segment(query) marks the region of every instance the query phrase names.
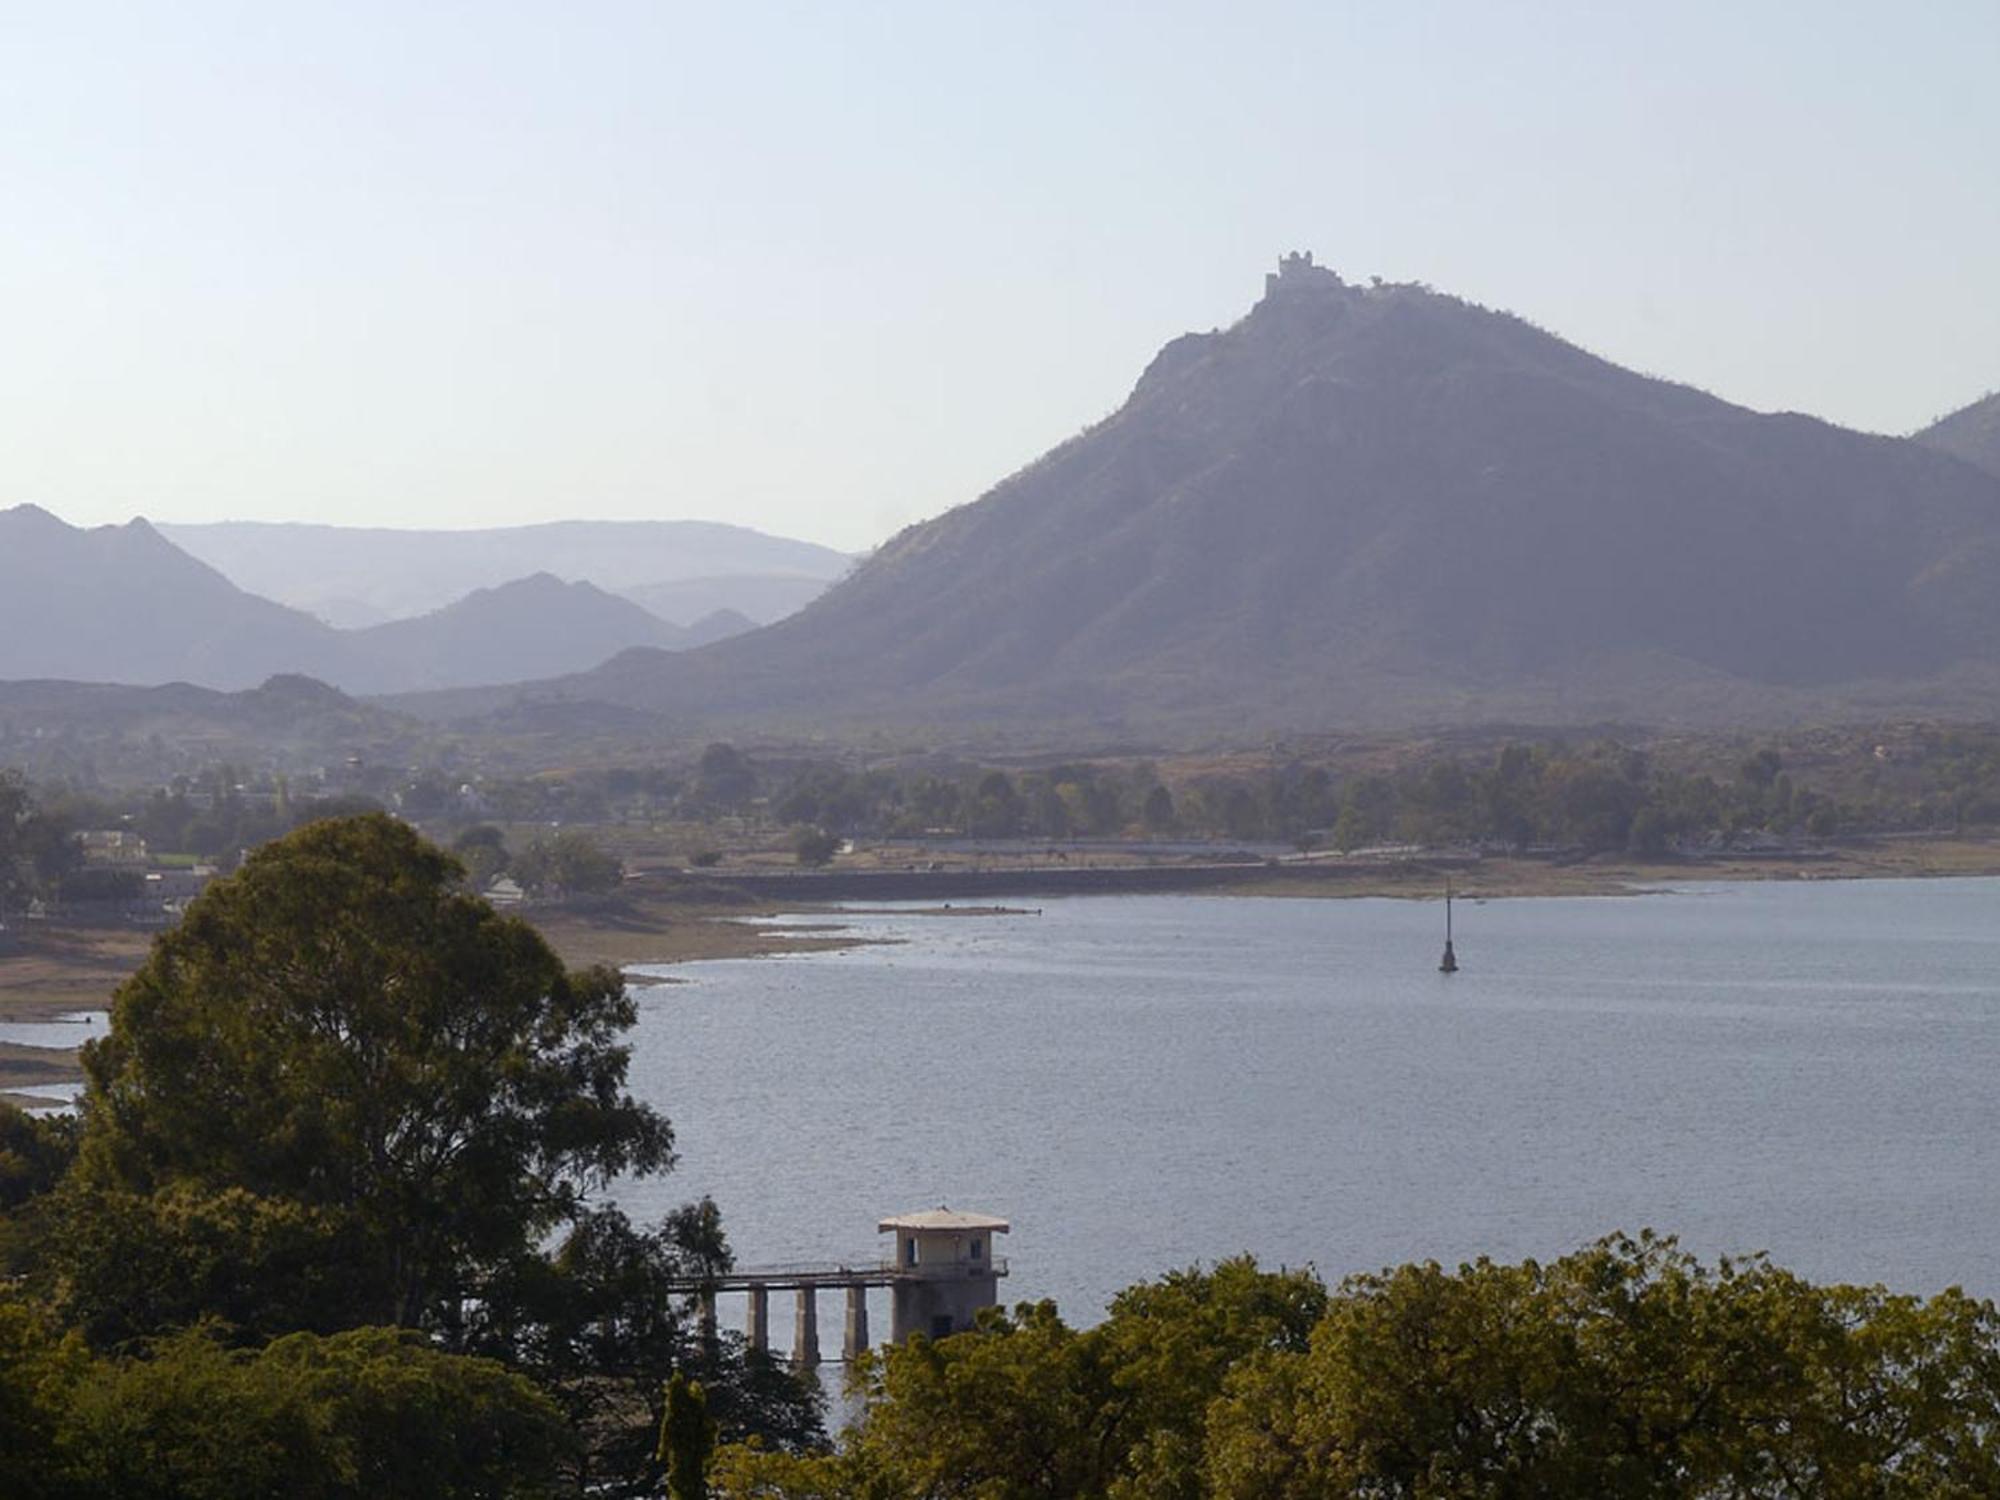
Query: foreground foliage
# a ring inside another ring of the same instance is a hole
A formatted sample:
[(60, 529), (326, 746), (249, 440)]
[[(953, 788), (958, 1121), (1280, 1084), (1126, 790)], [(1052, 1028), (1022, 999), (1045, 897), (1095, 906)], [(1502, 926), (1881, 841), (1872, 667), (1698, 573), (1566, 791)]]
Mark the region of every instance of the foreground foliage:
[[(317, 823), (253, 853), (239, 874), (209, 890), (116, 994), (108, 1036), (84, 1048), (88, 1090), (67, 1242), (79, 1286), (129, 1281), (133, 1243), (98, 1244), (97, 1225), (135, 1216), (148, 1230), (221, 1213), (282, 1248), (257, 1258), (274, 1277), (242, 1320), (271, 1333), (299, 1324), (445, 1327), (486, 1276), (579, 1215), (587, 1192), (621, 1173), (656, 1173), (672, 1163), (668, 1123), (622, 1090), (628, 1054), (619, 1037), (636, 1016), (615, 969), (568, 971), (534, 931), (459, 890), (460, 867), (405, 826), (379, 814)], [(110, 1289), (86, 1312), (111, 1337), (146, 1331), (144, 1309), (120, 1316)], [(309, 1254), (312, 1239), (339, 1247), (324, 1265)]]
[[(625, 1091), (632, 1002), (615, 970), (568, 971), (534, 930), (465, 893), (461, 864), (377, 813), (315, 823), (252, 854), (239, 873), (210, 887), (116, 995), (108, 1036), (84, 1049), (88, 1086), (74, 1127), (0, 1108), (0, 1266), (17, 1304), (15, 1351), (0, 1362), (0, 1411), (63, 1484), (84, 1472), (76, 1442), (135, 1457), (99, 1494), (513, 1493), (556, 1481), (604, 1495), (651, 1493), (660, 1477), (653, 1447), (668, 1378), (688, 1369), (710, 1389), (723, 1432), (798, 1447), (821, 1438), (817, 1395), (732, 1343), (704, 1345), (688, 1325), (684, 1277), (727, 1269), (730, 1254), (713, 1204), (692, 1205), (645, 1229), (593, 1198), (615, 1176), (664, 1172), (673, 1162), (668, 1121)], [(236, 1446), (331, 1475), (326, 1488), (273, 1483), (220, 1491), (225, 1452)], [(447, 1450), (460, 1429), (479, 1455)], [(414, 1487), (388, 1488), (386, 1465)]]
[(531, 1383), (494, 1362), (442, 1355), (408, 1330), (363, 1329), (327, 1337), (296, 1333), (256, 1351), (229, 1348), (207, 1328), (157, 1340), (128, 1358), (95, 1358), (76, 1339), (52, 1340), (25, 1309), (0, 1303), (0, 1466), (8, 1495), (30, 1500), (82, 1497), (335, 1497), (520, 1496), (558, 1493), (573, 1438), (554, 1407)]
[(744, 1500), (822, 1500), (1214, 1497), (1218, 1500), (1312, 1500), (1332, 1496), (1459, 1500), (1511, 1497), (1768, 1497), (1772, 1500), (1968, 1500), (2000, 1494), (2000, 1322), (1991, 1306), (1951, 1292), (1926, 1300), (1863, 1288), (1814, 1285), (1759, 1258), (1706, 1267), (1662, 1238), (1611, 1238), (1549, 1264), (1413, 1265), (1350, 1280), (1331, 1296), (1301, 1273), (1271, 1276), (1243, 1260), (1129, 1289), (1098, 1328), (1074, 1331), (1046, 1303), (990, 1316), (976, 1333), (880, 1351), (859, 1373), (867, 1412), (835, 1455), (801, 1458), (732, 1445), (717, 1460), (718, 1493)]

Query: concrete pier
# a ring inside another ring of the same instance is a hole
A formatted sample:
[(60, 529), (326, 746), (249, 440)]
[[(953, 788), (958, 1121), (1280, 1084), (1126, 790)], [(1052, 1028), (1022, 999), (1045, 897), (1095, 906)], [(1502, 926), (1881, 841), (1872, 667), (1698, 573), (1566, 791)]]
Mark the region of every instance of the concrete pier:
[(868, 1316), (865, 1285), (851, 1283), (846, 1289), (846, 1311), (842, 1358), (851, 1363), (869, 1346)]
[(796, 1314), (792, 1361), (795, 1367), (804, 1370), (816, 1369), (820, 1363), (816, 1309), (816, 1289), (808, 1284), (797, 1288)]
[(692, 1314), (704, 1342), (718, 1339), (717, 1294), (744, 1292), (747, 1303), (743, 1329), (749, 1352), (771, 1358), (770, 1295), (774, 1290), (797, 1293), (796, 1317), (790, 1364), (804, 1372), (822, 1364), (818, 1335), (816, 1292), (838, 1288), (847, 1293), (841, 1358), (851, 1362), (870, 1346), (869, 1289), (889, 1292), (889, 1342), (901, 1343), (917, 1334), (939, 1339), (972, 1328), (979, 1311), (996, 1303), (998, 1279), (1008, 1276), (1008, 1261), (993, 1253), (994, 1237), (1009, 1232), (1007, 1220), (941, 1208), (883, 1219), (878, 1231), (896, 1236), (891, 1255), (830, 1262), (762, 1264), (674, 1279), (668, 1291), (693, 1303)]

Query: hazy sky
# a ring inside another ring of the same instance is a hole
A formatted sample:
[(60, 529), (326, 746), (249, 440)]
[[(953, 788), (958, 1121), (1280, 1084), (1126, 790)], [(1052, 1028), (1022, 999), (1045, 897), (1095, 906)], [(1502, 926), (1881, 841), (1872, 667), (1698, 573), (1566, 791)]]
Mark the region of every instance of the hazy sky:
[(1420, 280), (1523, 315), (1610, 358), (1761, 408), (1795, 408), (1872, 430), (1906, 431), (2000, 384), (2000, 3), (1593, 3), (1029, 4), (354, 3), (0, 3), (0, 506), (32, 499), (73, 520), (257, 518), (457, 527), (569, 517), (714, 517), (856, 549), (969, 498), (1117, 404), (1168, 337), (1240, 317), (1279, 251), (1305, 247), (1348, 275)]

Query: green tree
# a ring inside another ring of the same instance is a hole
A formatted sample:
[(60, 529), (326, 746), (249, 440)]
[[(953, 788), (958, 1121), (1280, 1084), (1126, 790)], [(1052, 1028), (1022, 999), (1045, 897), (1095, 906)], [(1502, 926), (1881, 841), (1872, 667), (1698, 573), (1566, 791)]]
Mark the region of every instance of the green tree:
[(832, 862), (842, 842), (838, 836), (822, 828), (806, 827), (797, 831), (793, 839), (793, 851), (799, 863), (806, 866), (823, 866)]
[(1043, 1302), (1007, 1313), (988, 1311), (974, 1332), (934, 1341), (922, 1336), (869, 1353), (858, 1374), (869, 1401), (868, 1419), (850, 1441), (851, 1456), (877, 1492), (886, 1494), (991, 1496), (995, 1500), (1103, 1495), (1125, 1446), (1116, 1439), (1123, 1406), (1100, 1338), (1072, 1329), (1059, 1318), (1053, 1303)]
[(583, 833), (565, 831), (548, 840), (538, 839), (511, 861), (510, 868), (525, 889), (537, 894), (554, 896), (605, 895), (618, 889), (623, 879), (623, 865)]
[(1025, 805), (1013, 781), (1004, 771), (994, 770), (985, 774), (978, 783), (971, 799), (967, 816), (967, 831), (975, 837), (1010, 837), (1020, 831), (1025, 814)]
[(1745, 758), (1738, 766), (1738, 779), (1745, 786), (1761, 792), (1772, 787), (1782, 768), (1783, 763), (1781, 754), (1774, 749), (1764, 748)]
[(739, 812), (756, 795), (758, 784), (756, 770), (751, 761), (733, 746), (718, 742), (706, 746), (697, 762), (691, 796), (698, 809), (716, 812)]
[(1094, 1495), (1116, 1500), (1193, 1500), (1201, 1494), (1205, 1423), (1232, 1367), (1263, 1352), (1301, 1352), (1327, 1301), (1324, 1289), (1309, 1275), (1264, 1273), (1242, 1258), (1206, 1271), (1183, 1271), (1120, 1293), (1106, 1322), (1083, 1332), (1067, 1326), (1048, 1302), (982, 1313), (976, 1330), (936, 1341), (921, 1336), (865, 1355), (855, 1377), (867, 1403), (865, 1417), (836, 1454), (816, 1457), (774, 1454), (741, 1445), (723, 1449), (716, 1468), (717, 1493), (732, 1497), (963, 1495), (1008, 1500)]
[(735, 1500), (872, 1500), (907, 1497), (1302, 1500), (1361, 1495), (1376, 1500), (1807, 1500), (1968, 1500), (2000, 1494), (2000, 1315), (1955, 1291), (1925, 1301), (1872, 1288), (1815, 1286), (1758, 1258), (1705, 1267), (1664, 1238), (1612, 1237), (1548, 1264), (1409, 1265), (1351, 1280), (1330, 1297), (1311, 1276), (1270, 1276), (1241, 1261), (1128, 1289), (1096, 1329), (1072, 1331), (1048, 1304), (985, 1314), (975, 1332), (881, 1350), (861, 1366), (864, 1413), (833, 1456), (777, 1455), (739, 1444), (719, 1453), (713, 1486)]
[(1113, 1300), (1110, 1316), (1097, 1332), (1105, 1344), (1117, 1387), (1124, 1397), (1121, 1470), (1107, 1490), (1114, 1500), (1197, 1500), (1205, 1493), (1201, 1473), (1209, 1414), (1233, 1368), (1265, 1353), (1302, 1353), (1329, 1303), (1325, 1289), (1311, 1274), (1263, 1272), (1246, 1256), (1204, 1270), (1185, 1270), (1125, 1289)]
[(1927, 1302), (1870, 1289), (1814, 1286), (1759, 1259), (1706, 1268), (1662, 1239), (1613, 1237), (1548, 1265), (1476, 1263), (1448, 1273), (1431, 1263), (1353, 1279), (1333, 1301), (1305, 1353), (1268, 1353), (1239, 1367), (1211, 1417), (1206, 1479), (1218, 1500), (1288, 1500), (1336, 1494), (1386, 1496), (1802, 1497), (1884, 1500), (2000, 1494), (2000, 1374), (1994, 1309), (1951, 1292)]
[(533, 1377), (557, 1401), (573, 1428), (590, 1438), (579, 1460), (581, 1485), (597, 1495), (655, 1494), (661, 1477), (656, 1452), (666, 1387), (677, 1373), (702, 1380), (708, 1412), (732, 1441), (757, 1436), (791, 1450), (813, 1447), (825, 1441), (819, 1392), (765, 1356), (746, 1356), (740, 1336), (724, 1335), (712, 1345), (694, 1336), (686, 1316), (686, 1283), (726, 1272), (732, 1261), (715, 1206), (707, 1199), (677, 1209), (653, 1230), (637, 1229), (616, 1207), (595, 1208), (572, 1226), (550, 1256), (517, 1261), (505, 1276), (488, 1283), (483, 1301), (469, 1316), (467, 1348), (505, 1360)]
[(147, 1347), (142, 1358), (95, 1361), (72, 1372), (55, 1419), (69, 1493), (145, 1500), (189, 1497), (383, 1500), (561, 1494), (572, 1439), (552, 1406), (525, 1380), (488, 1361), (441, 1353), (412, 1333), (371, 1327), (329, 1337), (295, 1333), (259, 1351), (233, 1350), (197, 1329)]
[(29, 886), (24, 843), (25, 825), (33, 809), (25, 782), (12, 770), (0, 769), (0, 911), (12, 909), (25, 901)]
[(492, 824), (479, 824), (465, 830), (452, 843), (452, 853), (465, 865), (468, 879), (474, 889), (481, 889), (507, 869), (510, 857), (502, 830)]
[[(200, 1206), (240, 1193), (249, 1218), (285, 1221), (288, 1241), (324, 1237), (347, 1305), (319, 1318), (450, 1329), (496, 1267), (532, 1253), (552, 1230), (581, 1216), (590, 1190), (621, 1174), (653, 1174), (672, 1163), (668, 1123), (623, 1091), (628, 1055), (618, 1036), (636, 1017), (619, 975), (606, 967), (569, 973), (535, 931), (463, 892), (461, 865), (385, 815), (318, 822), (253, 853), (238, 875), (211, 886), (115, 996), (108, 1036), (85, 1047), (86, 1091), (66, 1278), (79, 1296), (116, 1304), (121, 1271), (87, 1229), (100, 1216), (161, 1222), (176, 1201)], [(292, 1292), (272, 1297), (280, 1328), (313, 1290), (314, 1258), (301, 1247), (273, 1267)]]
[(666, 1384), (658, 1453), (665, 1470), (666, 1487), (673, 1500), (706, 1500), (708, 1493), (707, 1473), (717, 1436), (716, 1422), (710, 1417), (703, 1386), (677, 1371)]
[(0, 1475), (10, 1500), (57, 1500), (72, 1493), (60, 1447), (60, 1423), (70, 1388), (87, 1359), (73, 1343), (67, 1347), (54, 1338), (40, 1313), (0, 1289)]
[(0, 1100), (0, 1217), (12, 1212), (54, 1189), (75, 1155), (75, 1121), (62, 1115), (38, 1117)]
[(1664, 822), (1659, 812), (1650, 806), (1639, 808), (1632, 818), (1627, 837), (1627, 847), (1630, 852), (1645, 855), (1655, 855), (1665, 851), (1666, 833)]
[(80, 851), (69, 819), (60, 808), (41, 807), (22, 776), (12, 770), (0, 769), (0, 912), (18, 909), (37, 893), (51, 890), (80, 863)]

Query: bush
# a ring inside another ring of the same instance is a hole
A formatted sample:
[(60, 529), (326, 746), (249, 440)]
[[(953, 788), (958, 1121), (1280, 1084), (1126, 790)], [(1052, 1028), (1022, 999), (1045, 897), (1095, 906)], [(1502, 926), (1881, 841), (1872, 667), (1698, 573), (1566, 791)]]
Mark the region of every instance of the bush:
[(838, 836), (823, 829), (807, 828), (798, 832), (794, 839), (793, 849), (798, 861), (802, 865), (817, 867), (829, 864), (839, 850), (842, 841)]

